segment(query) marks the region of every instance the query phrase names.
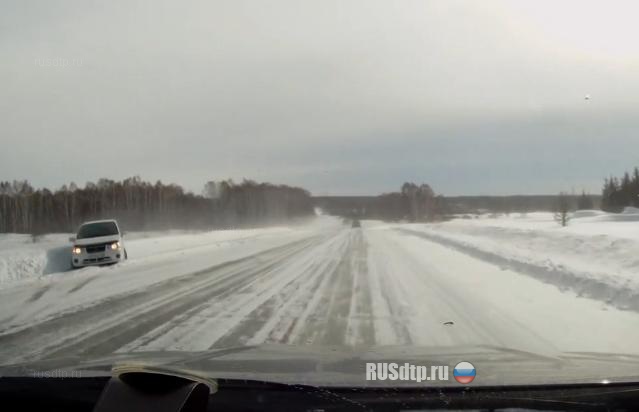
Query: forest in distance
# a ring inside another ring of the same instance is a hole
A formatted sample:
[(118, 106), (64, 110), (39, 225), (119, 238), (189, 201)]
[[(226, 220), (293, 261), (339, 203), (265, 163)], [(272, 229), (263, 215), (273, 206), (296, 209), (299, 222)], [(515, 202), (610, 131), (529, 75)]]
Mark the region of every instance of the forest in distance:
[(301, 188), (245, 180), (239, 184), (229, 180), (207, 183), (201, 195), (185, 191), (180, 185), (148, 182), (137, 176), (118, 181), (101, 179), (96, 183), (89, 182), (82, 188), (74, 184), (66, 185), (57, 190), (35, 189), (26, 181), (0, 182), (0, 233), (24, 233), (37, 234), (60, 232), (74, 232), (83, 221), (112, 218), (116, 218), (125, 230), (218, 229), (259, 226), (278, 223), (311, 215), (313, 210), (310, 194)]
[(190, 193), (177, 184), (152, 183), (137, 176), (118, 181), (103, 178), (80, 187), (72, 183), (55, 190), (33, 188), (28, 181), (0, 181), (0, 233), (25, 233), (35, 235), (60, 232), (73, 232), (84, 221), (115, 217), (126, 230), (209, 229), (222, 229), (266, 226), (312, 216), (318, 207), (331, 214), (359, 218), (421, 222), (444, 220), (453, 214), (470, 213), (509, 213), (539, 211), (557, 211), (558, 207), (571, 209), (600, 209), (616, 213), (628, 206), (639, 207), (639, 168), (635, 168), (632, 173), (625, 173), (621, 178), (611, 177), (605, 179), (601, 195), (579, 194), (498, 196), (460, 196), (448, 197), (436, 194), (429, 184), (404, 183), (398, 191), (374, 196), (326, 196), (314, 197), (303, 188), (244, 180), (240, 183), (227, 180), (207, 182), (200, 194)]

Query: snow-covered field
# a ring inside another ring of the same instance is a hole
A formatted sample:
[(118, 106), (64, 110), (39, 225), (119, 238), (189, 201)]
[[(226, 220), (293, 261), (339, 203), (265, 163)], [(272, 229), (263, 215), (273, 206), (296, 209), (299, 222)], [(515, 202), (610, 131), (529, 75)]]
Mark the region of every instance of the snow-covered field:
[[(117, 352), (168, 350), (198, 350), (264, 343), (365, 346), (404, 345), (422, 346), (491, 345), (553, 356), (565, 351), (590, 352), (639, 353), (639, 311), (632, 299), (636, 299), (636, 279), (632, 276), (639, 239), (632, 230), (639, 225), (627, 213), (624, 220), (595, 212), (573, 219), (568, 228), (560, 228), (549, 214), (510, 215), (496, 218), (460, 219), (438, 224), (390, 224), (365, 220), (358, 229), (325, 215), (308, 225), (254, 230), (199, 233), (147, 234), (127, 238), (130, 260), (117, 266), (44, 274), (47, 261), (36, 266), (40, 272), (9, 281), (0, 291), (0, 364), (68, 355), (92, 356)], [(38, 245), (25, 244), (18, 236), (7, 236), (3, 241), (21, 254), (37, 256)], [(67, 238), (63, 235), (42, 240), (41, 247)]]
[(574, 214), (566, 227), (561, 227), (554, 219), (552, 213), (537, 213), (502, 215), (498, 217), (481, 216), (474, 219), (456, 219), (445, 223), (424, 225), (416, 224), (402, 225), (400, 229), (412, 234), (444, 244), (457, 250), (504, 268), (510, 268), (577, 294), (605, 301), (623, 309), (639, 310), (639, 210), (630, 207), (624, 214), (610, 214), (599, 211), (579, 211)]

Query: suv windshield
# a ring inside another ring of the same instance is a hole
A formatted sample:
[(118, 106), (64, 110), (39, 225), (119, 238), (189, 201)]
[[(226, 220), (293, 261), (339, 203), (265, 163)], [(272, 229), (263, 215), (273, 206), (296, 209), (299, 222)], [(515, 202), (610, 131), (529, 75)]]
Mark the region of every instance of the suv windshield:
[(639, 381), (639, 1), (551, 0), (164, 0), (81, 1), (2, 0), (0, 18), (0, 368), (21, 365), (40, 372), (45, 364), (90, 370), (124, 360), (174, 365), (188, 359), (188, 369), (248, 379), (358, 385), (513, 385)]
[(81, 227), (78, 232), (77, 238), (79, 239), (99, 237), (103, 236), (118, 235), (118, 230), (117, 225), (113, 222), (98, 222), (96, 223), (92, 223), (86, 224)]

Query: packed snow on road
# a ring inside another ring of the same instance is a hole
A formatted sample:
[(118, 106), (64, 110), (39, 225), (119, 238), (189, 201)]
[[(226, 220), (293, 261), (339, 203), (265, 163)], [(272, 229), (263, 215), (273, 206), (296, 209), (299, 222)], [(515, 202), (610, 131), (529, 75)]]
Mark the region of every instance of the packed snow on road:
[(639, 329), (628, 325), (639, 325), (639, 214), (611, 215), (596, 211), (575, 213), (567, 227), (559, 227), (550, 213), (462, 216), (447, 222), (428, 224), (361, 222), (361, 228), (331, 216), (319, 216), (308, 224), (259, 229), (204, 232), (132, 233), (127, 238), (129, 260), (114, 266), (68, 270), (68, 234), (48, 235), (34, 242), (29, 236), (3, 235), (0, 239), (0, 358), (18, 361), (73, 355), (98, 355), (119, 352), (170, 350), (192, 351), (266, 343), (363, 346), (406, 345), (416, 346), (491, 345), (553, 356), (565, 352), (639, 353)]

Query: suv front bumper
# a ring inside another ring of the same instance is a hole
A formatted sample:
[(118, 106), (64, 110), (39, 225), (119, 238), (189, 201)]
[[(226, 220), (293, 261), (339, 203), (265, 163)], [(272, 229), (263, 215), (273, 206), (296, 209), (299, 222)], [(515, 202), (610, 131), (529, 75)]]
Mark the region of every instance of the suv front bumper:
[(107, 247), (103, 252), (92, 253), (88, 253), (85, 248), (82, 248), (82, 252), (79, 254), (72, 254), (71, 262), (74, 268), (89, 266), (103, 265), (117, 263), (123, 260), (125, 256), (123, 248), (114, 250)]

